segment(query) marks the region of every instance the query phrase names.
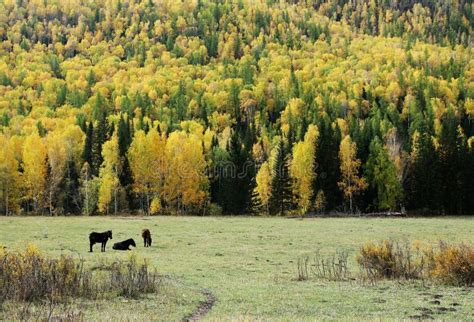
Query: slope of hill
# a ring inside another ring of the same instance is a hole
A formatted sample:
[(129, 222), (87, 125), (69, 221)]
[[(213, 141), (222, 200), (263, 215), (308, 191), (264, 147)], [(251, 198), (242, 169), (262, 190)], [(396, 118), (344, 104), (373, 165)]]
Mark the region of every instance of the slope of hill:
[(95, 1), (6, 1), (0, 2), (0, 211), (5, 214), (28, 213), (116, 213), (121, 212), (218, 214), (259, 213), (274, 214), (339, 211), (363, 211), (407, 209), (429, 213), (465, 214), (474, 212), (474, 124), (474, 65), (472, 41), (473, 4), (465, 1), (397, 1), (312, 1), (297, 3), (230, 1)]

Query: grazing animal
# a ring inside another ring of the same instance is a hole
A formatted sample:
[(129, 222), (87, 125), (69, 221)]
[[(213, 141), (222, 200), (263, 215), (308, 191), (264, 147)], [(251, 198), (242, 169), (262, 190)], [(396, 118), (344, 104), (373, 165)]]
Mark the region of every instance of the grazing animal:
[(101, 252), (105, 252), (105, 248), (108, 240), (109, 238), (112, 239), (112, 232), (113, 231), (109, 230), (101, 233), (93, 232), (89, 234), (90, 248), (90, 252), (93, 252), (93, 245), (96, 243), (101, 243)]
[(144, 247), (150, 247), (152, 242), (151, 233), (149, 229), (143, 229), (142, 231), (142, 235), (144, 242)]
[(124, 241), (115, 243), (113, 246), (113, 249), (116, 250), (131, 250), (130, 247), (131, 246), (136, 247), (135, 241), (131, 238)]

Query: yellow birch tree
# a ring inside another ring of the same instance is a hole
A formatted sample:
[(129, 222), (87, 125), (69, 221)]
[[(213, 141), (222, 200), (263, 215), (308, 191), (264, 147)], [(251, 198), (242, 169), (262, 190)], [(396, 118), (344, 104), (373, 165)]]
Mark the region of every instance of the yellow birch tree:
[(145, 205), (144, 210), (146, 214), (150, 214), (151, 201), (153, 200), (153, 206), (154, 213), (159, 211), (161, 196), (163, 192), (164, 182), (167, 171), (167, 162), (165, 153), (166, 139), (164, 136), (160, 136), (156, 130), (152, 129), (146, 134), (142, 131), (137, 131), (128, 152), (128, 156), (132, 173), (134, 180), (134, 190), (145, 198)]
[(100, 181), (98, 204), (99, 211), (108, 213), (109, 206), (113, 198), (114, 202), (114, 214), (116, 214), (118, 210), (118, 190), (120, 186), (119, 178), (120, 168), (121, 167), (120, 160), (118, 141), (117, 135), (115, 133), (111, 139), (103, 144), (102, 156), (104, 160), (101, 167), (99, 175)]
[(360, 160), (356, 158), (357, 147), (355, 142), (352, 142), (351, 137), (348, 135), (341, 141), (339, 153), (341, 176), (341, 181), (337, 183), (343, 193), (345, 198), (349, 200), (350, 208), (350, 212), (353, 213), (353, 197), (360, 191), (366, 189), (367, 185), (365, 178), (359, 176), (359, 168), (361, 164)]
[(18, 160), (15, 157), (14, 152), (14, 148), (12, 147), (12, 143), (9, 138), (2, 134), (0, 134), (0, 208), (3, 214), (7, 216), (13, 212), (17, 212), (19, 209), (19, 202), (21, 178), (20, 174), (18, 170), (19, 166)]
[(44, 193), (46, 186), (47, 162), (47, 150), (42, 138), (36, 132), (26, 137), (23, 147), (23, 165), (24, 171), (23, 175), (25, 187), (27, 191), (27, 198), (33, 201), (33, 210), (38, 211), (43, 199)]
[(309, 210), (313, 193), (312, 185), (315, 179), (314, 162), (315, 162), (316, 142), (319, 134), (316, 125), (310, 125), (302, 142), (298, 142), (293, 148), (293, 158), (290, 167), (290, 174), (293, 180), (293, 190), (300, 213), (304, 214)]

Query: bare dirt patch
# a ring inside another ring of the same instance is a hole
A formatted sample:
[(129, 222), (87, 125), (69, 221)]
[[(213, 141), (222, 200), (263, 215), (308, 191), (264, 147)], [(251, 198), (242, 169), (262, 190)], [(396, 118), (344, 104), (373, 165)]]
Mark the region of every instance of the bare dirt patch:
[(183, 318), (182, 322), (187, 321), (197, 321), (203, 318), (212, 308), (215, 304), (217, 300), (213, 293), (211, 291), (207, 290), (203, 290), (202, 293), (205, 297), (205, 299), (199, 303), (199, 306), (189, 315)]

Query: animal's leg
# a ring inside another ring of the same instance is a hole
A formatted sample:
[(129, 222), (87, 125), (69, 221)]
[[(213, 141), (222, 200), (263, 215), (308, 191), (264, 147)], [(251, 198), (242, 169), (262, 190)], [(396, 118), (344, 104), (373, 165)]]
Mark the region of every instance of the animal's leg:
[(90, 242), (90, 252), (93, 252), (93, 247), (94, 243), (92, 242)]

